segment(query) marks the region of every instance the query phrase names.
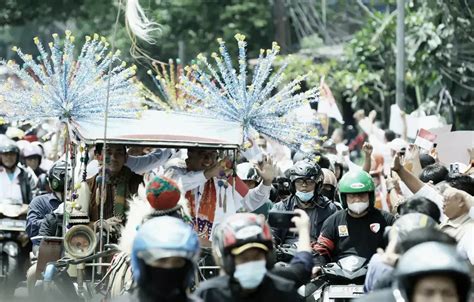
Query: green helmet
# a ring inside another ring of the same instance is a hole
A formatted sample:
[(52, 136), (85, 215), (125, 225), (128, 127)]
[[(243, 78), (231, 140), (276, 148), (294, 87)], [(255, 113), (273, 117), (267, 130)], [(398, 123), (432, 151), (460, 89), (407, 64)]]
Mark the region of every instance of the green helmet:
[(369, 192), (369, 207), (373, 207), (375, 200), (375, 185), (371, 176), (366, 172), (362, 170), (357, 170), (355, 171), (350, 171), (343, 175), (339, 182), (339, 186), (340, 200), (342, 204), (343, 208), (347, 208), (346, 195), (348, 193), (360, 193)]

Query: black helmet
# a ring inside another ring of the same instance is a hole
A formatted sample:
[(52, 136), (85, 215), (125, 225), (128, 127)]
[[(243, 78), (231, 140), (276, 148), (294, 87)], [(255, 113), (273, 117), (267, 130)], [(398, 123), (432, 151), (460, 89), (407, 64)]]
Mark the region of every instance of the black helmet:
[(408, 250), (400, 259), (395, 271), (394, 294), (401, 300), (409, 301), (413, 293), (414, 286), (419, 278), (425, 276), (438, 274), (452, 277), (456, 284), (460, 301), (468, 301), (468, 296), (471, 284), (470, 279), (470, 269), (468, 264), (457, 252), (455, 246), (437, 242), (426, 242), (415, 246)]
[(272, 252), (273, 248), (272, 236), (270, 228), (268, 224), (263, 216), (250, 213), (237, 213), (225, 219), (216, 229), (214, 233), (212, 243), (216, 261), (229, 276), (232, 276), (235, 270), (234, 256), (239, 254), (250, 248), (259, 248), (266, 251), (267, 259), (267, 267), (270, 268), (273, 264)]
[[(64, 187), (66, 171), (66, 161), (62, 160), (60, 160), (55, 162), (48, 172), (48, 179), (51, 189), (56, 192), (60, 192), (64, 191)], [(68, 165), (68, 170), (71, 171), (71, 167), (72, 166)]]
[(16, 155), (16, 161), (15, 166), (19, 163), (20, 157), (20, 150), (18, 146), (15, 142), (11, 141), (7, 142), (7, 143), (0, 145), (0, 154), (9, 153), (15, 153)]
[(294, 183), (295, 183), (295, 180), (302, 178), (307, 178), (315, 180), (316, 184), (315, 191), (315, 195), (319, 195), (322, 188), (324, 177), (322, 170), (318, 164), (311, 162), (307, 160), (302, 160), (295, 163), (287, 172), (289, 178), (291, 182), (290, 190), (293, 195), (296, 191)]

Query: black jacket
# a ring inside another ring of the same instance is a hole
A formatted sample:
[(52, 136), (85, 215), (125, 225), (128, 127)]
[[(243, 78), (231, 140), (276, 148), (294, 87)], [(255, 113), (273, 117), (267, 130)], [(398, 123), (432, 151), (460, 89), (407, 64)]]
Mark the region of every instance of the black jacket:
[[(132, 291), (131, 293), (127, 293), (121, 296), (112, 299), (112, 302), (154, 302), (159, 300), (157, 300), (149, 297), (145, 297), (142, 293), (141, 295), (139, 289)], [(185, 302), (202, 302), (202, 300), (194, 296), (188, 296), (188, 300)], [(175, 301), (178, 302), (180, 301)]]
[(202, 283), (195, 294), (206, 302), (261, 302), (265, 301), (278, 302), (289, 302), (300, 301), (301, 299), (296, 291), (294, 282), (281, 277), (269, 272), (268, 271), (260, 285), (255, 291), (244, 293), (238, 283), (238, 282), (228, 276), (219, 276), (208, 280)]
[(284, 267), (275, 267), (267, 274), (257, 290), (249, 293), (243, 293), (238, 282), (228, 276), (221, 276), (210, 279), (202, 283), (197, 290), (196, 295), (206, 301), (224, 301), (228, 302), (237, 301), (294, 301), (298, 301), (301, 299), (296, 292), (297, 288), (309, 282), (313, 265), (312, 254), (308, 252), (298, 252), (293, 258), (288, 266)]
[[(311, 241), (316, 241), (321, 231), (324, 221), (330, 216), (337, 211), (336, 206), (328, 199), (324, 196), (319, 196), (315, 207), (304, 209), (310, 218), (311, 227), (310, 231)], [(298, 239), (297, 234), (290, 233), (288, 229), (282, 229), (272, 228), (272, 232), (277, 245), (284, 244), (291, 244), (297, 242)], [(292, 195), (286, 199), (275, 204), (272, 209), (278, 211), (293, 211), (297, 208), (296, 196)]]
[(40, 229), (38, 235), (41, 236), (47, 236), (62, 237), (63, 229), (62, 231), (63, 215), (55, 213), (50, 213), (46, 215), (44, 220), (41, 224)]
[(18, 166), (20, 170), (19, 179), (20, 183), (20, 187), (23, 200), (22, 199), (23, 204), (29, 204), (31, 201), (33, 197), (33, 190), (36, 188), (32, 188), (31, 185), (32, 175), (25, 168)]
[(385, 248), (384, 232), (386, 227), (392, 225), (395, 219), (394, 216), (384, 211), (373, 208), (364, 216), (359, 218), (355, 218), (350, 215), (347, 210), (339, 211), (331, 216), (325, 221), (320, 235), (317, 242), (313, 245), (313, 249), (317, 252), (316, 265), (323, 265), (330, 262), (334, 262), (350, 255), (355, 255), (369, 259), (375, 254), (378, 248)]

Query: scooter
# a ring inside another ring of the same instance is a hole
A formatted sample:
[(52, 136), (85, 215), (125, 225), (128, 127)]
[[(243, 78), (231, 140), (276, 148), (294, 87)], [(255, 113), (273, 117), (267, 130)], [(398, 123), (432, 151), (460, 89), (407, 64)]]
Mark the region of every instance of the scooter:
[(333, 263), (329, 263), (322, 267), (322, 274), (312, 280), (310, 284), (305, 285), (298, 289), (298, 293), (305, 298), (308, 302), (312, 301), (327, 302), (345, 302), (361, 296), (364, 294), (363, 285), (367, 271), (367, 259), (355, 255), (351, 255), (341, 259), (338, 261)]
[(26, 231), (26, 214), (28, 206), (21, 203), (21, 201), (9, 200), (2, 200), (0, 203), (0, 287), (3, 293), (9, 292), (12, 294), (24, 274), (23, 267), (28, 259), (27, 254), (24, 250), (29, 241)]

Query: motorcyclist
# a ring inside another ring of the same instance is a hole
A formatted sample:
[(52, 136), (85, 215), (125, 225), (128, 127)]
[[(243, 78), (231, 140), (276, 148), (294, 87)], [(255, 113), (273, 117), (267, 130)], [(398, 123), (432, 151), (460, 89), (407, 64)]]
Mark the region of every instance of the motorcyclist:
[[(291, 182), (290, 187), (291, 195), (286, 199), (274, 205), (271, 211), (292, 211), (295, 209), (301, 209), (305, 211), (310, 218), (311, 224), (311, 241), (316, 241), (320, 233), (324, 221), (332, 214), (336, 212), (337, 208), (329, 199), (321, 194), (324, 176), (322, 171), (319, 165), (310, 162), (306, 160), (302, 160), (295, 163), (288, 173)], [(277, 244), (292, 244), (297, 241), (297, 236), (286, 229), (273, 229), (273, 234)]]
[[(237, 165), (236, 170), (237, 176), (246, 184), (249, 189), (253, 189), (260, 184), (262, 180), (254, 166), (254, 165), (248, 162), (244, 162)], [(272, 208), (273, 204), (269, 199), (259, 207), (251, 212), (259, 215), (261, 214), (267, 217), (268, 215), (268, 211)]]
[(199, 255), (199, 243), (197, 235), (189, 225), (177, 218), (166, 216), (152, 218), (147, 221), (139, 228), (133, 244), (131, 260), (133, 275), (136, 286), (132, 292), (117, 298), (113, 301), (130, 301), (137, 302), (168, 301), (172, 302), (197, 301), (186, 294), (191, 285), (196, 268), (196, 262)]
[(376, 283), (380, 283), (384, 279), (391, 278), (391, 273), (396, 262), (402, 253), (401, 242), (406, 238), (408, 234), (414, 230), (424, 228), (433, 228), (437, 227), (437, 222), (427, 215), (419, 213), (409, 213), (399, 218), (388, 231), (388, 245), (384, 252), (380, 249), (373, 255), (368, 264), (368, 269), (364, 285), (364, 292), (370, 292), (376, 287)]
[(456, 246), (437, 242), (426, 242), (410, 248), (400, 259), (396, 268), (394, 276), (394, 281), (391, 289), (375, 292), (357, 301), (365, 302), (374, 301), (396, 301), (425, 302), (431, 301), (450, 302), (468, 302), (471, 284), (469, 266), (456, 251)]
[[(28, 210), (26, 230), (30, 238), (37, 236), (41, 225), (44, 221), (46, 215), (51, 213), (58, 208), (58, 207), (64, 200), (64, 192), (66, 171), (71, 171), (71, 166), (67, 168), (67, 164), (63, 159), (55, 162), (48, 172), (47, 175), (49, 185), (53, 192), (52, 193), (38, 196), (33, 199)], [(32, 240), (35, 246), (39, 245), (40, 240)]]
[(339, 183), (340, 200), (345, 210), (337, 212), (325, 221), (320, 235), (313, 248), (318, 255), (316, 261), (317, 265), (323, 265), (329, 262), (333, 262), (350, 255), (355, 255), (369, 259), (376, 252), (378, 248), (384, 247), (384, 232), (386, 227), (393, 224), (395, 218), (390, 214), (381, 210), (374, 208), (374, 202), (375, 198), (374, 193), (375, 188), (374, 183), (371, 177), (367, 172), (360, 170), (353, 170), (345, 174), (341, 179)]
[(42, 148), (35, 144), (28, 144), (22, 151), (26, 166), (30, 168), (34, 171), (36, 176), (39, 178), (40, 176), (41, 175), (46, 173), (47, 172), (40, 167), (42, 162), (43, 153)]
[(138, 230), (144, 222), (155, 217), (168, 216), (174, 217), (182, 220), (186, 222), (190, 221), (187, 207), (187, 202), (185, 198), (181, 198), (181, 193), (176, 183), (172, 180), (162, 176), (155, 176), (148, 181), (145, 190), (139, 189), (138, 194), (133, 196), (130, 201), (130, 208), (127, 214), (127, 222), (124, 228), (121, 232), (121, 237), (119, 240), (119, 246), (120, 252), (115, 254), (107, 274), (109, 276), (106, 289), (106, 293), (107, 297), (113, 298), (121, 295), (125, 292), (129, 291), (132, 285), (132, 278), (130, 261), (130, 257), (133, 247), (133, 241), (136, 236)]
[(295, 216), (292, 220), (295, 224), (299, 234), (298, 252), (287, 267), (279, 268), (273, 267), (274, 258), (272, 236), (268, 225), (262, 216), (249, 213), (239, 213), (229, 217), (217, 227), (213, 237), (213, 250), (216, 261), (226, 274), (208, 280), (202, 283), (195, 294), (205, 301), (297, 301), (299, 297), (295, 289), (309, 280), (312, 267), (312, 258), (309, 242), (309, 219), (303, 210), (295, 210), (300, 216)]
[[(33, 172), (29, 169), (24, 168), (19, 164), (20, 156), (20, 151), (15, 142), (8, 141), (0, 146), (0, 158), (1, 162), (0, 173), (0, 205), (3, 211), (7, 211), (7, 209), (15, 209), (17, 218), (26, 214), (30, 202), (33, 196), (33, 192), (36, 186), (37, 180)], [(28, 254), (31, 249), (27, 235), (21, 232), (16, 238), (19, 245), (16, 255), (10, 255), (12, 259), (9, 260), (7, 264), (3, 264), (2, 268), (10, 266), (8, 269), (8, 278), (6, 283), (2, 284), (2, 294), (6, 297), (13, 294), (17, 284), (24, 275), (24, 267), (28, 259)], [(1, 212), (0, 216), (6, 213)], [(1, 253), (8, 251), (6, 249)], [(9, 216), (13, 215), (10, 212)]]
[(324, 168), (322, 168), (323, 174), (324, 175), (323, 186), (320, 194), (326, 197), (335, 204), (338, 210), (342, 210), (342, 206), (340, 203), (338, 199), (337, 188), (337, 180), (335, 175), (331, 170)]
[(7, 200), (11, 200), (17, 203), (26, 205), (29, 204), (32, 199), (37, 183), (37, 178), (31, 170), (23, 167), (19, 164), (20, 156), (20, 151), (15, 142), (11, 141), (0, 146), (0, 161), (1, 165), (0, 170), (0, 202)]

